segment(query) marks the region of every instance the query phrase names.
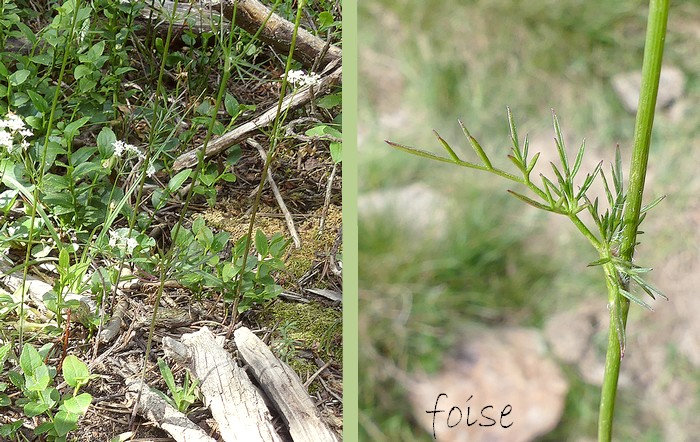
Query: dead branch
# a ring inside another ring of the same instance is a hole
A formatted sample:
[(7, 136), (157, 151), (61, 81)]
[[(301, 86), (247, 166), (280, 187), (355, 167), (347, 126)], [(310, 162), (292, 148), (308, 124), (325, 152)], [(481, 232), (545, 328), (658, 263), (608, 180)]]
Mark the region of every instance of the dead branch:
[(289, 426), (290, 434), (295, 442), (307, 441), (312, 442), (328, 441), (335, 442), (339, 440), (337, 436), (322, 420), (315, 406), (299, 378), (291, 368), (275, 357), (267, 346), (247, 328), (242, 327), (234, 332), (234, 338), (241, 357), (249, 365), (254, 376)]
[[(277, 105), (275, 104), (262, 114), (252, 120), (209, 142), (205, 154), (205, 158), (211, 157), (248, 138), (253, 132), (274, 122), (277, 112)], [(310, 88), (307, 86), (286, 97), (283, 102), (282, 107), (282, 113), (295, 109), (309, 102), (312, 95)], [(175, 161), (173, 167), (175, 172), (193, 166), (197, 164), (197, 153), (201, 148), (201, 146), (180, 155)], [(342, 78), (342, 68), (338, 67), (328, 75), (324, 77), (316, 87), (317, 93), (324, 93), (332, 87), (340, 82)]]
[[(326, 42), (302, 28), (299, 28), (294, 53), (294, 58), (299, 60), (307, 67), (313, 66), (315, 59), (321, 55), (320, 68), (342, 57), (341, 49), (331, 44), (323, 55)], [(272, 14), (260, 34), (259, 39), (281, 52), (288, 53), (291, 42), (294, 24), (276, 14)], [(270, 14), (270, 9), (257, 0), (238, 0), (235, 23), (253, 35)], [(230, 20), (232, 19), (234, 7), (233, 1), (223, 1), (223, 15)], [(217, 9), (216, 4), (212, 8)]]

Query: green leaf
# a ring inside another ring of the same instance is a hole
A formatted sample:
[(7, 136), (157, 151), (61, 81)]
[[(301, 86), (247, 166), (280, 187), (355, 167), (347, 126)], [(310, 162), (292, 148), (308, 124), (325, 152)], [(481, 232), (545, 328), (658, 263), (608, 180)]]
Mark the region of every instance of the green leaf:
[(643, 307), (651, 311), (653, 311), (653, 309), (650, 305), (646, 303), (636, 296), (629, 292), (621, 288), (619, 290), (621, 295), (633, 302), (634, 302)]
[(34, 347), (27, 343), (24, 343), (23, 350), (20, 356), (20, 365), (25, 375), (31, 375), (42, 365), (44, 365), (42, 357)]
[(113, 143), (117, 140), (115, 135), (111, 128), (107, 127), (103, 127), (97, 137), (97, 145), (103, 154), (106, 154), (106, 152), (112, 152), (113, 148)]
[(48, 367), (43, 363), (38, 367), (29, 375), (25, 374), (25, 388), (30, 391), (44, 391), (48, 386), (50, 382), (50, 378), (49, 371)]
[(331, 142), (329, 145), (332, 160), (333, 160), (336, 165), (342, 161), (342, 143), (335, 142)]
[(322, 12), (318, 14), (317, 18), (319, 22), (319, 26), (322, 28), (327, 28), (333, 25), (334, 23), (334, 18), (332, 14), (330, 12), (326, 11), (322, 11)]
[(48, 102), (42, 96), (33, 90), (29, 89), (26, 91), (35, 107), (41, 112), (44, 113), (48, 111), (49, 107)]
[(168, 184), (168, 190), (172, 193), (176, 192), (189, 177), (192, 172), (192, 169), (185, 169), (174, 176), (170, 180)]
[(585, 140), (584, 138), (580, 147), (576, 157), (574, 165), (572, 169), (571, 176), (575, 177), (582, 163), (585, 147)]
[(258, 229), (255, 236), (255, 245), (256, 249), (260, 255), (264, 258), (268, 253), (268, 242), (267, 237), (262, 230)]
[(599, 266), (605, 264), (612, 261), (611, 260), (609, 257), (604, 257), (592, 262), (587, 265), (589, 267)]
[(231, 94), (227, 92), (225, 98), (224, 102), (225, 108), (228, 114), (232, 117), (236, 116), (239, 111), (239, 104), (235, 97)]
[(478, 142), (470, 133), (466, 127), (461, 120), (457, 120), (465, 136), (469, 141), (472, 147), (482, 161), (485, 166), (489, 169), (493, 168), (491, 163), (482, 147)]
[(50, 407), (46, 404), (37, 402), (29, 402), (24, 405), (23, 410), (25, 415), (30, 418), (36, 416), (43, 414)]
[(62, 248), (60, 252), (59, 253), (59, 267), (63, 272), (67, 271), (70, 266), (70, 258), (68, 250), (66, 248)]
[(174, 398), (178, 389), (176, 384), (171, 370), (169, 366), (165, 362), (162, 358), (158, 358), (158, 366), (161, 374), (168, 388), (173, 396)]
[(317, 104), (320, 107), (326, 109), (330, 109), (334, 107), (342, 105), (342, 95), (339, 93), (333, 93), (335, 94), (330, 94), (318, 99)]
[(88, 382), (90, 377), (89, 371), (87, 365), (75, 356), (73, 355), (68, 355), (63, 362), (62, 369), (63, 377), (68, 385), (74, 388), (78, 388)]
[(11, 348), (11, 343), (7, 343), (0, 347), (0, 366), (1, 368), (9, 355), (9, 352)]
[(17, 71), (10, 75), (9, 79), (12, 86), (18, 86), (25, 82), (30, 74), (30, 70), (23, 69)]
[(87, 411), (92, 401), (92, 396), (87, 393), (82, 393), (74, 397), (68, 399), (64, 402), (60, 408), (72, 414), (79, 415), (84, 415)]
[(61, 410), (54, 417), (54, 427), (57, 434), (60, 437), (67, 435), (71, 431), (75, 430), (77, 427), (77, 423), (80, 415), (78, 415)]
[(69, 139), (73, 139), (77, 134), (80, 128), (86, 124), (90, 119), (90, 117), (83, 117), (78, 120), (72, 122), (65, 127), (64, 132), (65, 137)]
[(510, 194), (530, 205), (539, 209), (540, 209), (551, 212), (556, 212), (552, 207), (548, 207), (525, 196), (511, 190), (507, 190)]
[(77, 80), (86, 76), (92, 73), (92, 68), (86, 65), (82, 64), (77, 66), (76, 66), (74, 70), (74, 78)]
[(565, 149), (565, 145), (562, 134), (558, 119), (556, 115), (552, 109), (553, 121), (556, 136), (555, 141), (556, 146), (559, 154), (561, 163), (566, 177), (569, 178), (571, 175), (568, 160)]
[(629, 273), (630, 278), (636, 282), (648, 295), (654, 299), (658, 296), (668, 300), (668, 297), (662, 293), (662, 292), (652, 285), (648, 283), (642, 278), (638, 275), (634, 273)]
[(666, 196), (667, 195), (663, 195), (655, 199), (650, 203), (642, 207), (640, 211), (642, 214), (650, 210), (660, 203)]
[(513, 151), (516, 157), (522, 162), (522, 156), (520, 150), (518, 136), (516, 127), (510, 107), (507, 107), (507, 114), (510, 132), (511, 140), (513, 147)]

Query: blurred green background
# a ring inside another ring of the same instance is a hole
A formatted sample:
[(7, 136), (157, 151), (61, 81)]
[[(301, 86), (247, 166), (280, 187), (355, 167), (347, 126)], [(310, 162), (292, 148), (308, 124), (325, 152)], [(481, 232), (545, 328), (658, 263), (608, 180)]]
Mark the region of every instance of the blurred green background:
[[(585, 138), (588, 171), (601, 159), (609, 164), (619, 143), (627, 169), (634, 123), (610, 84), (615, 75), (641, 68), (647, 5), (645, 1), (563, 0), (508, 1), (504, 0), (365, 0), (359, 2), (360, 94), (359, 104), (360, 200), (360, 420), (362, 440), (431, 440), (416, 423), (399, 378), (404, 374), (437, 372), (464, 323), (544, 328), (551, 315), (589, 304), (605, 305), (605, 286), (597, 270), (585, 266), (598, 257), (567, 221), (529, 208), (504, 192), (515, 185), (491, 175), (413, 157), (389, 148), (384, 139), (440, 152), (431, 130), (435, 129), (465, 156), (473, 155), (458, 129), (457, 118), (462, 119), (496, 163), (509, 170), (506, 105), (512, 108), (521, 136), (529, 132), (532, 152), (542, 151), (542, 159), (555, 158), (550, 108), (556, 109), (571, 152)], [(646, 219), (637, 256), (641, 264), (654, 266), (650, 279), (671, 298), (651, 312), (631, 307), (629, 349), (622, 370), (630, 370), (632, 383), (620, 389), (615, 428), (615, 440), (693, 440), (700, 430), (697, 417), (700, 412), (699, 295), (700, 179), (697, 172), (700, 161), (700, 51), (700, 2), (672, 2), (664, 64), (682, 70), (685, 82), (682, 96), (656, 116), (645, 200), (664, 194), (669, 195)], [(562, 364), (570, 384), (562, 421), (544, 440), (593, 440), (596, 434), (598, 387), (584, 382), (575, 367)], [(425, 193), (423, 213), (401, 213), (401, 191)], [(386, 209), (388, 199), (396, 203), (395, 211)]]

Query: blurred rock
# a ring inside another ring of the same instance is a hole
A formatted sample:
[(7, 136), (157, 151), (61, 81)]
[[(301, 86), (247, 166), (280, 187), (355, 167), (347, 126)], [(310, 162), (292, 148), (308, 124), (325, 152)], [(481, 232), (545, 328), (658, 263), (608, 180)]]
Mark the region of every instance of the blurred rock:
[(421, 182), (404, 187), (380, 190), (361, 195), (358, 200), (358, 210), (360, 218), (364, 221), (376, 221), (400, 227), (417, 234), (440, 237), (446, 233), (445, 225), (448, 220), (448, 199)]
[[(562, 416), (568, 384), (559, 366), (547, 355), (545, 342), (538, 330), (524, 328), (503, 328), (499, 329), (471, 329), (464, 334), (465, 341), (456, 348), (440, 372), (433, 375), (421, 375), (416, 377), (407, 385), (415, 419), (431, 434), (433, 430), (433, 415), (435, 415), (435, 432), (439, 441), (473, 441), (506, 442), (529, 441), (554, 429)], [(500, 416), (507, 404), (513, 407), (502, 422), (507, 425), (513, 423), (508, 429), (501, 426)], [(448, 415), (453, 406), (459, 407), (463, 417), (460, 422), (458, 411), (453, 411), (449, 421), (452, 428), (448, 428)], [(484, 414), (497, 422), (492, 426), (486, 426), (491, 422), (482, 416), (483, 408), (490, 405), (494, 408), (484, 410)], [(425, 413), (436, 408), (446, 411), (438, 414)], [(436, 400), (440, 393), (446, 393), (448, 397), (442, 396), (437, 407)], [(468, 427), (467, 420), (471, 423), (477, 419), (478, 423)]]
[[(545, 336), (554, 355), (563, 362), (573, 365), (586, 383), (601, 386), (604, 372), (609, 317), (605, 301), (601, 298), (600, 302), (587, 302), (573, 309), (555, 314), (548, 320), (545, 326)], [(630, 379), (626, 372), (622, 371), (620, 375), (619, 385), (624, 386), (630, 384)]]
[[(686, 79), (684, 74), (679, 68), (672, 66), (664, 66), (661, 71), (659, 88), (656, 109), (662, 109), (670, 107), (674, 102), (683, 96), (684, 88)], [(612, 78), (612, 85), (626, 110), (631, 113), (635, 113), (637, 109), (641, 84), (641, 72), (637, 71), (633, 71), (616, 75)]]

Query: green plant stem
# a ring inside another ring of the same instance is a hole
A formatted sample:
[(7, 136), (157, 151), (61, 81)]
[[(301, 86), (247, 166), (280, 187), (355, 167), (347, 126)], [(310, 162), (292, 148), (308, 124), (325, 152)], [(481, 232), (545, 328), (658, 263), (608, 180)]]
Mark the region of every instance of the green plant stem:
[[(642, 82), (634, 134), (634, 145), (630, 170), (630, 181), (623, 221), (623, 234), (620, 251), (620, 258), (631, 263), (635, 247), (647, 167), (649, 150), (663, 54), (670, 0), (650, 0), (642, 72)], [(614, 286), (609, 285), (610, 327), (603, 384), (601, 394), (598, 431), (599, 442), (611, 440), (614, 409), (621, 358), (624, 353), (617, 334), (614, 327), (619, 321), (624, 330), (629, 308), (629, 300), (623, 297)]]
[(227, 339), (235, 327), (238, 315), (238, 307), (242, 296), (241, 292), (243, 283), (243, 277), (252, 242), (252, 233), (256, 216), (267, 175), (277, 147), (279, 126), (281, 122), (282, 106), (286, 93), (287, 77), (290, 70), (303, 8), (305, 1), (299, 1), (296, 14), (293, 32), (288, 55), (277, 107), (275, 120), (273, 125), (272, 132), (271, 146), (267, 153), (259, 184), (256, 193), (251, 212), (251, 218), (248, 227), (241, 268), (233, 302), (231, 322), (226, 334)]

